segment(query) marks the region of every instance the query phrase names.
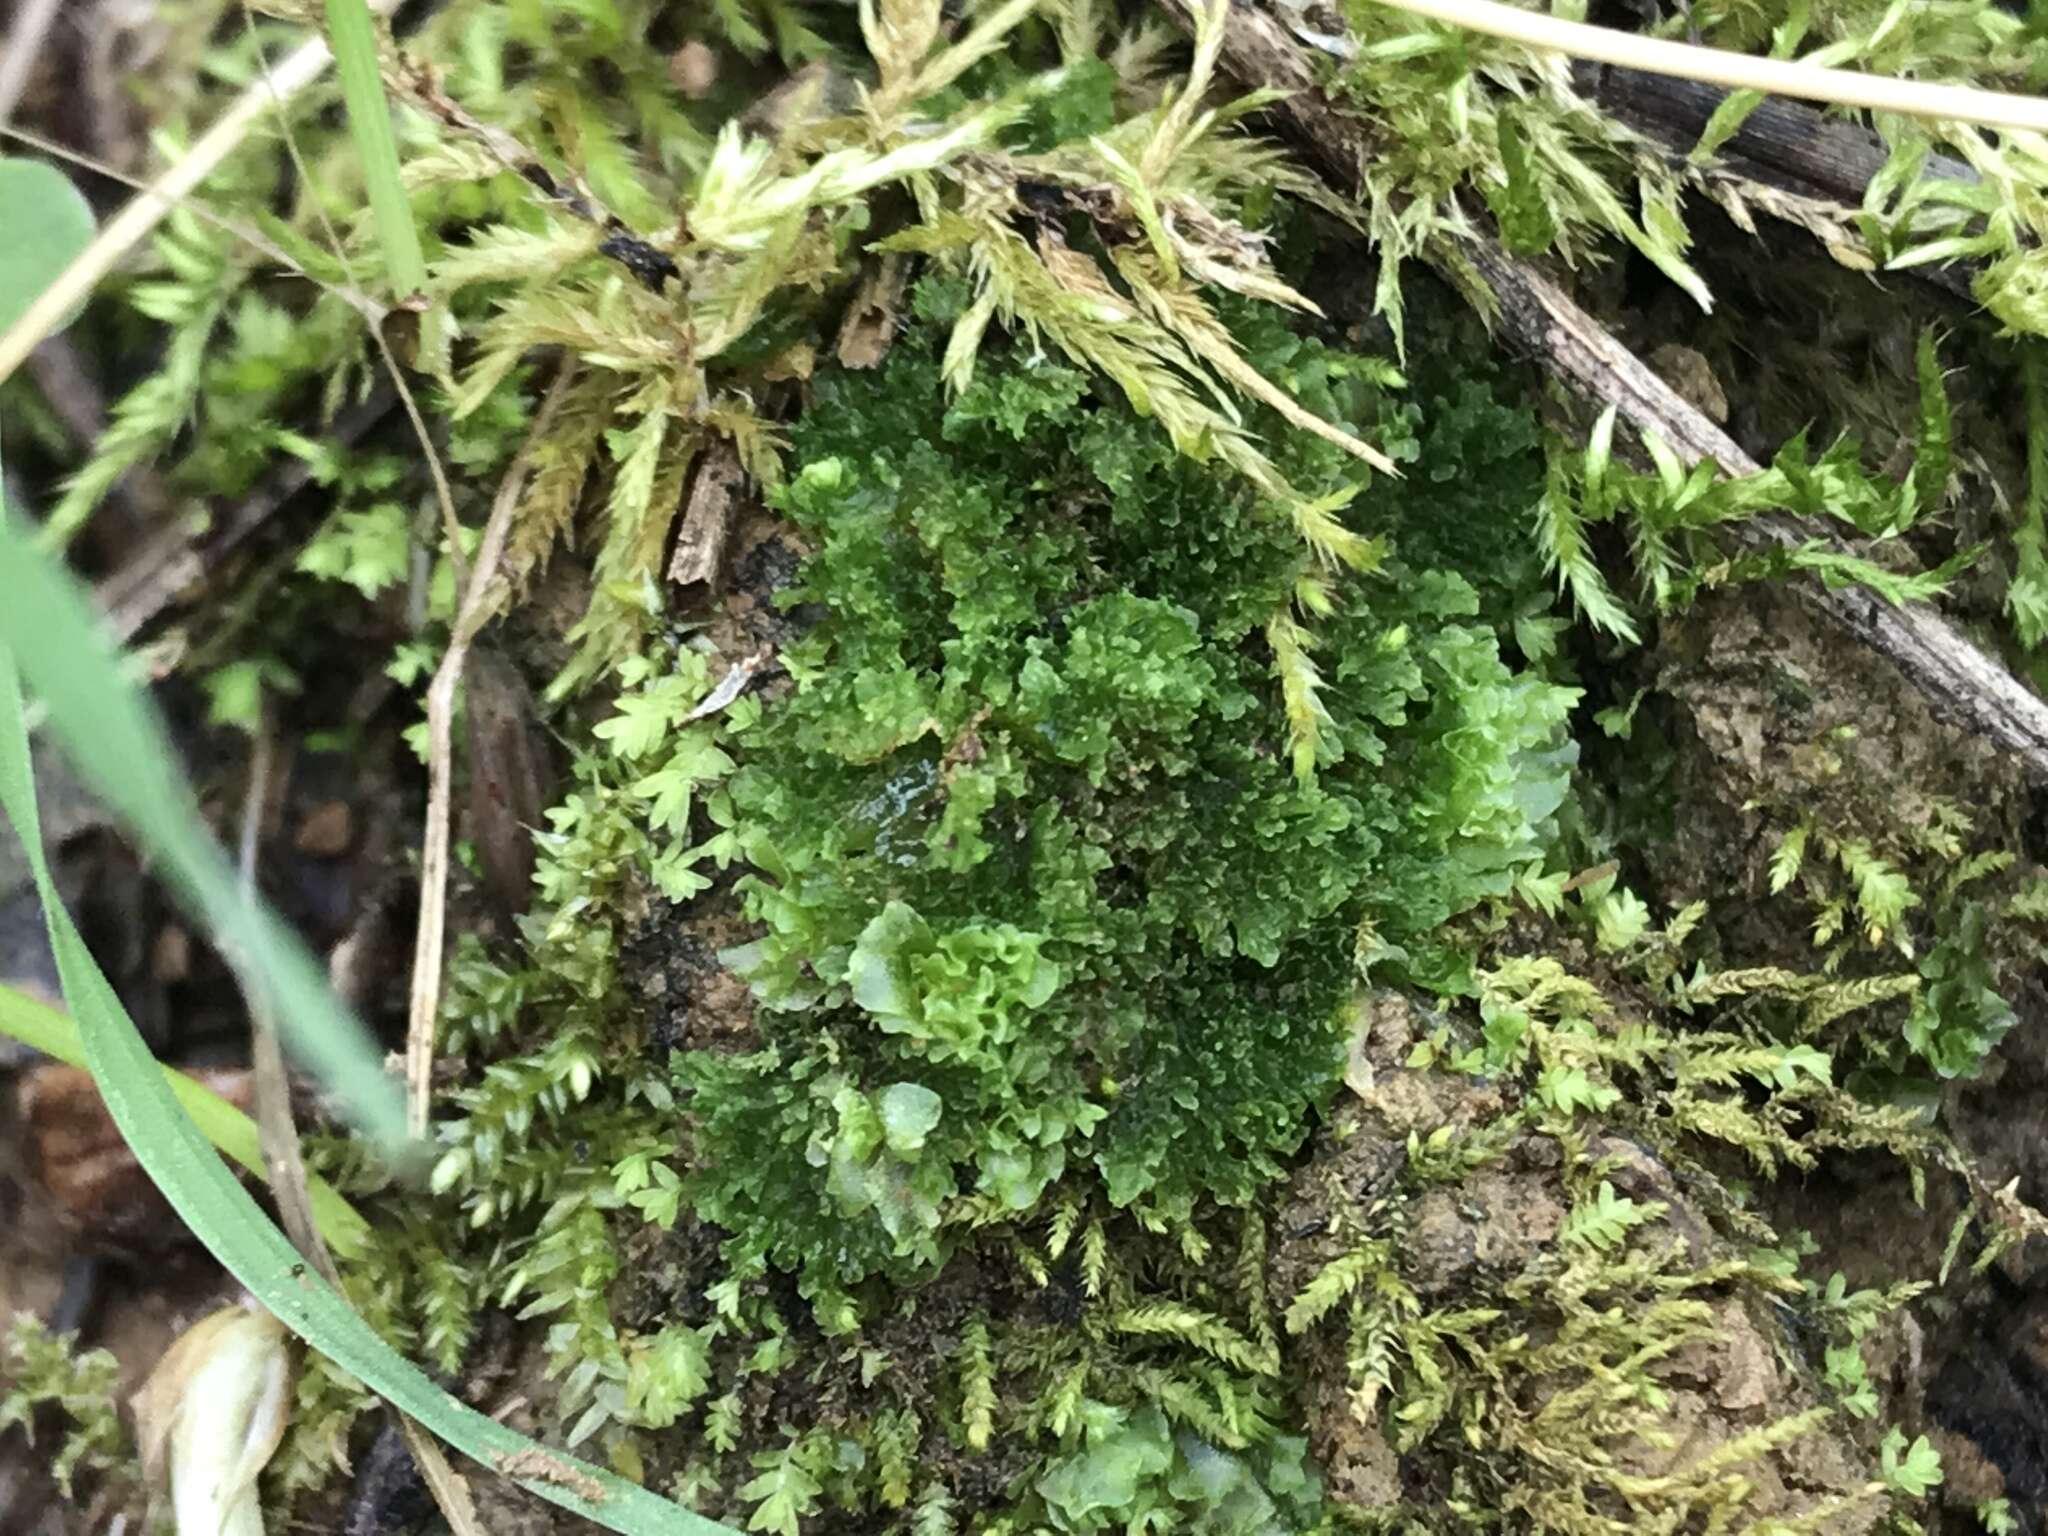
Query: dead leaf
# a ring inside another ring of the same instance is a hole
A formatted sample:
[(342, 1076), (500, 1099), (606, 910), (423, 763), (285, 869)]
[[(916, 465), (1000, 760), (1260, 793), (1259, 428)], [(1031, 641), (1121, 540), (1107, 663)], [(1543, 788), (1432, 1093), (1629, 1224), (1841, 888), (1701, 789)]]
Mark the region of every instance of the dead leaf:
[(515, 667), (496, 650), (480, 645), (473, 647), (465, 668), (465, 717), (468, 772), (467, 825), (481, 869), (485, 891), (498, 918), (508, 927), (530, 903), (535, 862), (534, 836), (553, 797), (552, 773), (532, 693)]
[(1344, 1079), (1347, 1087), (1362, 1100), (1370, 1101), (1376, 1084), (1375, 1070), (1367, 1055), (1372, 1029), (1372, 1019), (1369, 1010), (1360, 1010), (1349, 1044)]
[(255, 1481), (280, 1442), (289, 1417), (291, 1369), (286, 1330), (274, 1316), (252, 1304), (225, 1306), (187, 1329), (167, 1349), (131, 1401), (145, 1477), (160, 1488), (168, 1487), (180, 1532), (215, 1529), (262, 1530)]
[(773, 658), (773, 647), (764, 645), (749, 656), (734, 664), (710, 693), (683, 718), (686, 724), (705, 718), (725, 708), (739, 697), (753, 678)]
[(301, 821), (295, 831), (294, 844), (297, 851), (316, 857), (330, 858), (337, 857), (347, 852), (353, 840), (353, 816), (351, 806), (344, 800), (334, 799), (317, 804)]
[(888, 354), (900, 321), (901, 308), (910, 270), (908, 258), (892, 251), (867, 264), (860, 286), (844, 315), (837, 341), (837, 357), (843, 366), (858, 369), (876, 368)]

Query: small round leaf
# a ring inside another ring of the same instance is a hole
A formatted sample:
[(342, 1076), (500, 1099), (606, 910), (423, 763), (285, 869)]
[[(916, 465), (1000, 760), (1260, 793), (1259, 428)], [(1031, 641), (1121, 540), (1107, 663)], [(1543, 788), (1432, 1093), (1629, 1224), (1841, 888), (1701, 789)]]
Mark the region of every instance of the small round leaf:
[[(91, 241), (96, 227), (91, 207), (66, 175), (42, 161), (15, 157), (0, 157), (0, 207), (7, 215), (0, 223), (0, 333), (11, 327), (37, 297)], [(76, 310), (54, 328), (60, 330), (76, 318)]]
[(880, 1115), (888, 1148), (900, 1156), (911, 1156), (923, 1148), (925, 1139), (938, 1123), (941, 1116), (942, 1100), (938, 1094), (920, 1084), (899, 1082), (888, 1086), (880, 1095)]

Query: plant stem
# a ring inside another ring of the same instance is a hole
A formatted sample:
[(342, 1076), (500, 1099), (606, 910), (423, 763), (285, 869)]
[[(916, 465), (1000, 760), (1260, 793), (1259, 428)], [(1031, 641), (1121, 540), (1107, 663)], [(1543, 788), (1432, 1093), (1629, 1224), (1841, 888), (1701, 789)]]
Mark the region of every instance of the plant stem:
[(2048, 133), (2048, 99), (1938, 83), (1901, 79), (1642, 36), (1529, 11), (1495, 0), (1380, 0), (1392, 8), (1484, 34), (1585, 59), (1719, 85), (1909, 116)]

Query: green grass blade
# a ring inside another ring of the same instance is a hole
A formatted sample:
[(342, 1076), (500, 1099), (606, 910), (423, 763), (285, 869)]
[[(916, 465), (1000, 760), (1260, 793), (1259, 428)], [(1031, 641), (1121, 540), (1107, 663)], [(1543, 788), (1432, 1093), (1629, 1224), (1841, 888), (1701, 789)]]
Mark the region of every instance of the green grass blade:
[(390, 114), (380, 73), (375, 25), (365, 0), (326, 0), (326, 17), (351, 132), (362, 166), (368, 198), (384, 255), (387, 274), (397, 295), (402, 298), (424, 289), (427, 277), (419, 236), (402, 182)]
[(292, 933), (263, 906), (246, 900), (236, 876), (205, 828), (189, 790), (175, 771), (176, 754), (149, 704), (127, 679), (75, 579), (0, 514), (0, 643), (48, 709), (49, 725), (87, 779), (183, 892), (231, 960), (244, 961), (244, 984), (262, 993), (280, 1022), (287, 1048), (338, 1101), (347, 1117), (397, 1163), (409, 1153), (401, 1093), (383, 1071), (381, 1048), (329, 991), (324, 974)]
[(56, 893), (42, 848), (18, 677), (12, 652), (0, 649), (0, 806), (22, 840), (34, 873), (61, 979), (92, 1072), (113, 1119), (144, 1168), (194, 1235), (253, 1296), (307, 1343), (446, 1442), (532, 1491), (623, 1536), (738, 1536), (734, 1531), (674, 1505), (623, 1479), (553, 1451), (458, 1402), (387, 1345), (298, 1255), (199, 1133), (83, 943)]
[[(266, 1174), (256, 1125), (247, 1115), (202, 1083), (168, 1066), (163, 1066), (166, 1081), (183, 1109), (212, 1146), (261, 1178)], [(70, 1016), (15, 989), (0, 984), (0, 1031), (52, 1059), (89, 1071), (84, 1045)], [(344, 1259), (355, 1259), (363, 1254), (369, 1229), (363, 1217), (325, 1179), (309, 1175), (308, 1190), (316, 1223), (328, 1246)]]

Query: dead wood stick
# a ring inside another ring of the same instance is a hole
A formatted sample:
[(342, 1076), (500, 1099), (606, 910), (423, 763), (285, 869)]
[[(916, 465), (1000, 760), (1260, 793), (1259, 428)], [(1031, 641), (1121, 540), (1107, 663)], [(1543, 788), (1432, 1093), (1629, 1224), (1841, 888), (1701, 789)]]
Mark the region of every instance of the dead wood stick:
[[(264, 1168), (280, 1220), (294, 1247), (329, 1283), (340, 1286), (339, 1273), (318, 1226), (308, 1186), (308, 1177), (291, 1100), (291, 1087), (273, 1013), (259, 990), (250, 988), (246, 994), (250, 1016), (253, 1101)], [(267, 800), (277, 776), (273, 761), (275, 739), (269, 711), (261, 711), (252, 741), (239, 844), (239, 868), (244, 894), (253, 906), (259, 900), (257, 870)], [(284, 785), (275, 785), (281, 799)]]
[[(1835, 206), (1845, 215), (1861, 208), (1868, 185), (1888, 160), (1888, 151), (1877, 135), (1855, 122), (1831, 117), (1804, 103), (1766, 97), (1713, 156), (1713, 166), (1743, 182), (1751, 182), (1797, 198)], [(1688, 156), (1710, 119), (1730, 93), (1719, 87), (1591, 61), (1575, 61), (1572, 72), (1574, 86), (1592, 102), (1676, 158)], [(1970, 298), (1975, 262), (1921, 264), (1906, 270), (1912, 278), (1965, 299)], [(1967, 162), (1931, 153), (1922, 174), (1969, 182), (1979, 179)]]
[[(1716, 157), (1747, 176), (1786, 191), (1860, 207), (1869, 183), (1890, 155), (1882, 140), (1855, 121), (1830, 117), (1806, 103), (1766, 97), (1716, 152)], [(1711, 117), (1731, 93), (1719, 86), (1590, 61), (1573, 61), (1574, 87), (1619, 120), (1677, 154), (1689, 154)], [(1975, 171), (1960, 159), (1930, 154), (1922, 168), (1924, 174), (1966, 181), (1978, 180)]]
[[(1499, 329), (1560, 379), (1596, 402), (1618, 406), (1619, 414), (1641, 430), (1655, 431), (1688, 465), (1706, 458), (1731, 477), (1752, 474), (1761, 469), (1715, 423), (1686, 401), (1554, 284), (1488, 240), (1467, 247), (1474, 266), (1500, 299)], [(1889, 660), (1944, 714), (2021, 757), (2034, 776), (2048, 779), (2048, 705), (1935, 610), (1924, 603), (1898, 607), (1860, 586), (1832, 590), (1803, 581), (1794, 587), (1804, 602)], [(1789, 518), (1764, 516), (1732, 527), (1735, 537), (1755, 547), (1798, 544), (1811, 535)]]
[[(1759, 467), (1719, 427), (1681, 397), (1556, 285), (1482, 234), (1462, 243), (1459, 254), (1496, 297), (1496, 332), (1570, 386), (1602, 406), (1612, 404), (1636, 429), (1654, 431), (1687, 463), (1708, 459), (1732, 477), (1755, 473)], [(1946, 715), (2021, 758), (2031, 775), (2048, 780), (2048, 704), (1929, 606), (1894, 607), (1859, 587), (1831, 590), (1804, 581), (1794, 586), (1802, 599), (1848, 633), (1887, 658)], [(1309, 53), (1270, 14), (1248, 3), (1229, 10), (1222, 55), (1225, 67), (1247, 85), (1278, 88), (1289, 95), (1276, 109), (1335, 185), (1352, 191), (1369, 145), (1359, 123), (1342, 115), (1318, 86)], [(1809, 536), (1790, 519), (1757, 518), (1737, 533), (1759, 543), (1786, 544)], [(1177, 24), (1192, 31), (1197, 0), (1159, 0)]]
[(526, 437), (500, 483), (461, 598), (448, 645), (427, 692), (429, 799), (420, 860), (421, 886), (405, 1055), (408, 1126), (413, 1137), (425, 1137), (431, 1102), (432, 1057), (442, 980), (452, 793), (452, 723), (455, 698), (470, 645), (496, 613), (507, 591), (498, 569), (533, 461), (578, 370), (574, 359), (565, 362), (533, 418)]

